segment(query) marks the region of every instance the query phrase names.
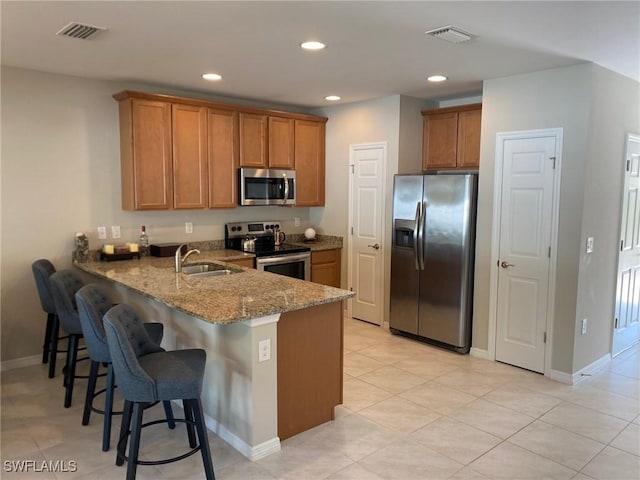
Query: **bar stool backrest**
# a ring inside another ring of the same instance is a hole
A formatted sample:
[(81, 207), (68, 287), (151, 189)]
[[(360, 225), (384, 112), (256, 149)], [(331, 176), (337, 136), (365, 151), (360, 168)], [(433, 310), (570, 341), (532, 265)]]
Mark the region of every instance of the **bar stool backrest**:
[(131, 306), (125, 304), (121, 304), (112, 308), (105, 314), (103, 321), (112, 362), (120, 391), (126, 400), (134, 402), (150, 402), (158, 400), (155, 382), (140, 365), (138, 358), (153, 353), (163, 352), (164, 349), (152, 341), (142, 321)]
[(52, 263), (46, 259), (40, 259), (32, 262), (32, 271), (34, 276), (39, 297), (43, 311), (49, 314), (55, 314), (56, 312), (52, 291), (50, 276), (57, 271), (56, 270)]
[(83, 285), (82, 279), (75, 273), (71, 270), (65, 269), (52, 274), (50, 278), (51, 279), (53, 296), (56, 309), (62, 327), (68, 334), (82, 334), (82, 331), (75, 298), (75, 294)]
[(110, 363), (111, 359), (104, 329), (103, 322), (103, 316), (114, 305), (103, 289), (96, 284), (87, 284), (78, 290), (75, 295), (79, 318), (90, 358), (94, 361)]

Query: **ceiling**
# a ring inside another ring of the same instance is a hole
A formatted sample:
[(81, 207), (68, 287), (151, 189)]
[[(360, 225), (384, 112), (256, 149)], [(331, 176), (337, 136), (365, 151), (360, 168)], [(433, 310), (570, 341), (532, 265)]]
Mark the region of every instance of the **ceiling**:
[[(53, 2), (1, 1), (1, 61), (5, 65), (91, 78), (153, 84), (162, 87), (308, 107), (326, 106), (325, 95), (340, 95), (343, 103), (399, 94), (429, 99), (443, 99), (480, 93), (483, 80), (591, 61), (640, 82), (640, 2), (590, 1), (526, 1), (499, 2), (471, 1), (382, 2), (302, 1), (298, 2), (188, 1), (57, 1)], [(56, 36), (56, 32), (72, 21), (108, 28), (88, 40)], [(426, 31), (450, 24), (474, 36), (469, 42), (455, 44), (425, 35)], [(327, 49), (316, 52), (303, 51), (298, 44), (309, 39), (325, 41)], [(224, 75), (222, 80), (214, 83), (203, 80), (201, 74), (212, 71)], [(441, 84), (427, 83), (426, 77), (437, 72), (450, 78)]]

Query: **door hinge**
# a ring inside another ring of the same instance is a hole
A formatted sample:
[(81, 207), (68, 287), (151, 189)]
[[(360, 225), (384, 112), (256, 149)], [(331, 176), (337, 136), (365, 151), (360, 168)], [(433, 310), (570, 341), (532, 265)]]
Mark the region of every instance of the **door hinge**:
[(616, 317), (614, 320), (614, 329), (618, 329), (619, 327), (619, 319)]
[(551, 258), (551, 246), (549, 246), (548, 249), (548, 258)]
[(556, 157), (554, 156), (548, 158), (552, 161), (552, 169), (556, 170)]
[(624, 239), (622, 239), (620, 243), (620, 251), (623, 251), (624, 247)]
[(543, 343), (545, 343), (546, 345), (547, 341), (547, 332), (545, 331), (543, 335)]
[(629, 172), (631, 167), (631, 162), (628, 158), (626, 161), (626, 171)]
[(352, 225), (351, 230), (351, 235), (355, 234), (354, 233), (354, 228)]
[(350, 165), (349, 166), (351, 170), (351, 173), (354, 174), (355, 172), (355, 164), (352, 164)]

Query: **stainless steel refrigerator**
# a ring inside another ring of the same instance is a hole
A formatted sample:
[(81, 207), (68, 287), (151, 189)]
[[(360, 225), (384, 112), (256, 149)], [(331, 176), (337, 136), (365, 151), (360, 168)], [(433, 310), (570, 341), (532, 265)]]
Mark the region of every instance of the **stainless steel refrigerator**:
[(393, 230), (391, 265), (390, 327), (392, 332), (404, 334), (464, 353), (468, 353), (471, 343), (472, 303), (475, 239), (477, 184), (477, 174), (435, 174), (396, 175), (394, 179)]

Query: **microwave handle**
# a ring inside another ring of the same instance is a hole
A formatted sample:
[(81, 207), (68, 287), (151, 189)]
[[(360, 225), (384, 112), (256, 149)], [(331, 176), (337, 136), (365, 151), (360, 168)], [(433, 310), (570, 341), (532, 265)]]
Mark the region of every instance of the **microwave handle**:
[(286, 205), (288, 200), (289, 194), (289, 185), (286, 173), (283, 173), (284, 185), (284, 192), (283, 205)]

